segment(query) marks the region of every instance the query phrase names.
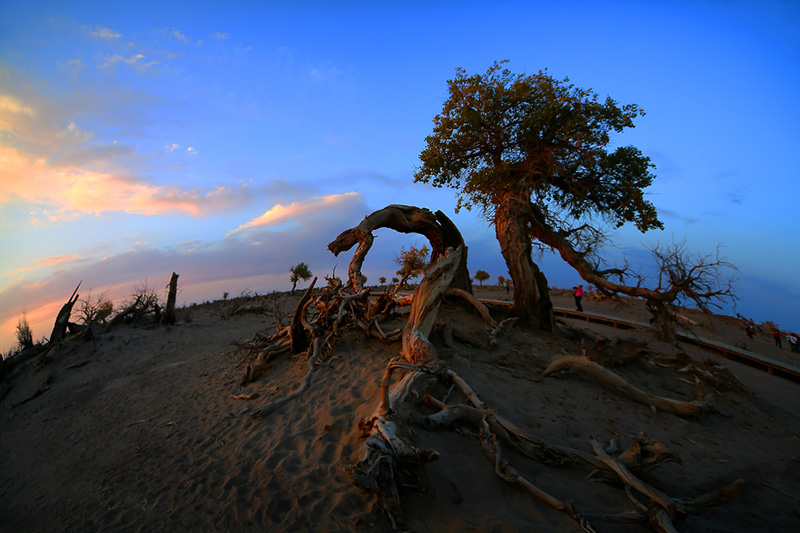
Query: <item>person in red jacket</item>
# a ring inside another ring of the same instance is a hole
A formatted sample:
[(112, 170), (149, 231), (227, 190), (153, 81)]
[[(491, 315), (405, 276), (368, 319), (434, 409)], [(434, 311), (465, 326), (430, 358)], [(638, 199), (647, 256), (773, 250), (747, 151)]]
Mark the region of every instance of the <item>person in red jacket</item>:
[(777, 346), (782, 349), (782, 343), (781, 338), (782, 336), (779, 330), (775, 329), (773, 333), (773, 337)]
[(583, 312), (581, 301), (583, 294), (583, 289), (582, 284), (578, 283), (576, 287), (574, 287), (574, 295), (577, 311)]

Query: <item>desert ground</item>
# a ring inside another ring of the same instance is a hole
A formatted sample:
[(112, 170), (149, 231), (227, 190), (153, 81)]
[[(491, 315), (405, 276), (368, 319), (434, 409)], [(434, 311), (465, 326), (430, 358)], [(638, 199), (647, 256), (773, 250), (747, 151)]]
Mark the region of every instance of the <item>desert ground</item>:
[[(402, 413), (414, 445), (439, 452), (437, 461), (404, 466), (400, 492), (401, 510), (394, 525), (377, 498), (352, 483), (352, 466), (361, 459), (365, 436), (358, 423), (372, 414), (379, 403), (380, 381), (388, 362), (400, 352), (400, 341), (386, 342), (355, 330), (344, 331), (317, 362), (308, 390), (261, 419), (250, 416), (264, 404), (295, 392), (308, 372), (308, 354), (278, 356), (255, 381), (242, 385), (245, 370), (256, 355), (245, 344), (259, 334), (272, 335), (288, 321), (301, 295), (297, 292), (212, 302), (180, 309), (175, 326), (124, 325), (85, 343), (66, 343), (43, 361), (31, 360), (0, 380), (0, 532), (67, 531), (393, 531), (581, 531), (582, 523), (515, 484), (502, 480), (481, 448), (478, 427), (463, 422), (439, 429), (414, 421), (436, 411), (419, 398), (412, 402), (416, 414)], [(627, 449), (636, 439), (660, 441), (674, 456), (647, 476), (647, 484), (674, 499), (691, 499), (743, 480), (733, 500), (674, 520), (675, 531), (800, 531), (800, 419), (797, 406), (800, 384), (745, 366), (689, 344), (659, 342), (648, 329), (620, 329), (573, 319), (558, 319), (555, 333), (536, 333), (514, 326), (502, 331), (492, 346), (482, 317), (449, 299), (438, 314), (441, 327), (453, 323), (451, 343), (438, 328), (432, 338), (442, 362), (466, 380), (487, 408), (548, 445), (593, 455), (592, 439), (609, 451)], [(648, 503), (641, 493), (628, 494), (619, 481), (603, 481), (589, 468), (544, 463), (502, 443), (504, 459), (535, 486), (575, 509), (595, 531), (648, 531), (646, 524), (624, 524), (607, 518)], [(680, 416), (632, 400), (591, 375), (572, 370), (543, 375), (550, 361), (564, 354), (584, 354), (649, 394), (690, 402), (701, 398), (712, 406), (697, 416)], [(775, 346), (768, 331), (748, 340), (736, 317), (705, 316), (686, 309), (692, 332), (798, 366), (800, 357)], [(646, 322), (648, 315), (640, 302), (586, 299), (584, 310)], [(433, 381), (427, 392), (447, 404), (465, 403), (458, 389)], [(238, 305), (276, 303), (278, 311), (231, 314)], [(508, 299), (505, 289), (475, 287), (478, 298)], [(572, 308), (571, 298), (563, 291), (553, 291), (554, 306)], [(383, 329), (403, 326), (402, 310)], [(505, 307), (489, 306), (494, 319), (504, 318)], [(700, 380), (690, 367), (714, 377)]]

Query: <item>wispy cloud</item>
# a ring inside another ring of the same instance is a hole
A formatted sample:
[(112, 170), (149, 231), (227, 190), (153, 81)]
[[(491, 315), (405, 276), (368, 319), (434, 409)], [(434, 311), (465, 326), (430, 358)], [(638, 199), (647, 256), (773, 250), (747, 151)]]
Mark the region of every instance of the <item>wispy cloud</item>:
[(121, 34), (110, 29), (105, 27), (96, 26), (90, 33), (91, 36), (102, 39), (110, 39), (115, 40), (120, 38)]
[(258, 217), (229, 232), (229, 236), (239, 232), (253, 228), (277, 226), (290, 221), (296, 221), (303, 217), (321, 210), (346, 210), (355, 202), (362, 202), (362, 195), (355, 192), (343, 193), (318, 197), (285, 205), (278, 204)]
[(117, 54), (101, 56), (100, 68), (105, 69), (109, 69), (117, 67), (119, 65), (125, 65), (136, 69), (141, 72), (161, 63), (159, 60), (144, 61), (146, 55), (138, 53), (127, 57)]
[(33, 116), (34, 112), (32, 108), (22, 103), (10, 95), (0, 95), (0, 112), (5, 113), (9, 113), (17, 115), (22, 115)]
[(53, 269), (68, 265), (74, 265), (87, 262), (90, 259), (76, 254), (70, 255), (62, 255), (38, 259), (31, 265), (13, 270), (8, 274), (18, 274), (41, 268), (51, 268)]
[(138, 215), (185, 214), (193, 216), (203, 216), (218, 212), (249, 201), (247, 184), (234, 187), (219, 186), (211, 189), (187, 189), (174, 185), (156, 185), (137, 178), (109, 172), (101, 172), (73, 166), (51, 166), (45, 158), (37, 158), (13, 148), (0, 146), (0, 183), (4, 184), (0, 192), (0, 205), (15, 200), (47, 205), (55, 208), (55, 212), (48, 218), (52, 221), (66, 219), (81, 215), (95, 215), (108, 211), (119, 211)]
[(226, 40), (230, 37), (228, 33), (224, 32), (220, 32), (218, 31), (216, 32), (211, 34), (210, 37), (215, 40), (222, 41)]
[(188, 37), (179, 30), (178, 29), (174, 29), (171, 33), (171, 35), (175, 38), (184, 42), (189, 42), (190, 40)]

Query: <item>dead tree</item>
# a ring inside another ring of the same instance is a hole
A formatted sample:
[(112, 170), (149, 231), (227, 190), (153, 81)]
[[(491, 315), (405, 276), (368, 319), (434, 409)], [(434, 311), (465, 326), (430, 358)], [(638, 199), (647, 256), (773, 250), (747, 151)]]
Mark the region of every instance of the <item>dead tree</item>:
[[(365, 437), (357, 462), (348, 468), (354, 483), (375, 496), (394, 526), (402, 520), (400, 483), (407, 468), (437, 459), (439, 452), (416, 447), (406, 426), (407, 419), (404, 413), (414, 410), (410, 395), (420, 397), (425, 386), (440, 384), (458, 390), (467, 403), (453, 405), (425, 396), (427, 404), (440, 410), (435, 415), (410, 418), (426, 427), (444, 427), (457, 421), (471, 422), (478, 427), (480, 445), (498, 476), (574, 519), (584, 531), (593, 531), (586, 514), (580, 513), (571, 502), (561, 501), (535, 485), (508, 462), (501, 452), (501, 443), (512, 446), (525, 456), (545, 464), (558, 466), (579, 465), (601, 478), (633, 489), (651, 500), (649, 506), (635, 500), (641, 511), (635, 519), (663, 531), (671, 520), (682, 518), (695, 509), (698, 502), (718, 504), (734, 496), (741, 482), (688, 503), (664, 495), (642, 480), (659, 465), (679, 459), (660, 443), (639, 438), (625, 452), (611, 456), (613, 446), (604, 448), (593, 441), (594, 454), (545, 443), (515, 425), (484, 404), (467, 382), (440, 359), (430, 337), (444, 296), (455, 289), (465, 261), (466, 247), (462, 244), (456, 247), (438, 248), (439, 252), (425, 269), (423, 277), (412, 298), (408, 321), (402, 330), (400, 355), (389, 361), (380, 383), (380, 396), (373, 414), (359, 424)], [(423, 234), (438, 234), (419, 221), (426, 219), (436, 228), (437, 220), (429, 211), (402, 206), (390, 206), (371, 215), (358, 227), (344, 232), (328, 248), (335, 254), (359, 244), (349, 271), (349, 294), (338, 284), (330, 284), (313, 297), (310, 287), (299, 302), (291, 325), (269, 339), (259, 339), (256, 362), (249, 367), (243, 383), (252, 381), (258, 371), (266, 371), (274, 357), (291, 352), (297, 354), (306, 353), (308, 370), (301, 384), (291, 394), (270, 402), (253, 413), (254, 418), (265, 418), (310, 388), (317, 363), (347, 327), (360, 328), (387, 339), (377, 323), (379, 308), (369, 303), (369, 291), (359, 290), (360, 267), (373, 239), (371, 231), (378, 227), (398, 227)], [(586, 368), (605, 381), (619, 386), (628, 396), (663, 409), (696, 414), (694, 404), (651, 396), (620, 380), (613, 374), (598, 371), (590, 365)], [(488, 317), (496, 336), (503, 329)], [(413, 230), (407, 214), (414, 220)]]
[(176, 322), (175, 309), (177, 290), (177, 283), (179, 275), (173, 272), (168, 287), (168, 292), (166, 308), (162, 317), (162, 324), (167, 325), (172, 325)]
[[(428, 238), (432, 248), (431, 263), (436, 262), (450, 248), (456, 249), (465, 244), (458, 229), (446, 215), (440, 211), (432, 212), (428, 209), (402, 205), (390, 205), (369, 215), (357, 226), (342, 232), (327, 248), (336, 256), (358, 244), (358, 247), (350, 263), (348, 273), (349, 285), (355, 293), (363, 289), (361, 274), (361, 266), (374, 241), (373, 230), (387, 228), (403, 233), (418, 233)], [(466, 246), (453, 280), (453, 286), (472, 293), (467, 266)]]
[(55, 344), (63, 339), (69, 325), (69, 320), (73, 307), (77, 301), (79, 296), (77, 292), (81, 284), (80, 281), (69, 300), (64, 304), (58, 314), (51, 334), (49, 340), (49, 344)]
[[(604, 238), (604, 233), (588, 224), (569, 230), (556, 231), (551, 223), (552, 215), (532, 204), (528, 204), (531, 237), (560, 254), (561, 258), (574, 268), (583, 279), (605, 294), (621, 294), (644, 299), (654, 311), (654, 326), (663, 340), (675, 340), (676, 312), (680, 304), (690, 302), (706, 313), (726, 302), (736, 301), (732, 286), (735, 279), (726, 273), (737, 268), (722, 257), (718, 248), (715, 254), (693, 255), (686, 250), (684, 241), (669, 246), (655, 246), (650, 250), (655, 259), (657, 273), (656, 286), (651, 288), (645, 286), (647, 279), (641, 275), (633, 276), (637, 285), (626, 285), (622, 281), (632, 275), (628, 268), (600, 269), (595, 251)], [(619, 278), (619, 282), (610, 281), (615, 277)]]

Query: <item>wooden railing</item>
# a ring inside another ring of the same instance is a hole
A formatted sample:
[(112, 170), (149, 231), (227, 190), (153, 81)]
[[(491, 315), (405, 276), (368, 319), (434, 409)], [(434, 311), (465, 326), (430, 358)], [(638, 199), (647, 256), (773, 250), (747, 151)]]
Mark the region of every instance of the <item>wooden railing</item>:
[[(767, 372), (774, 375), (800, 383), (800, 367), (781, 362), (756, 353), (720, 342), (696, 336), (692, 333), (678, 332), (678, 338), (682, 341), (696, 345), (730, 359)], [(554, 314), (560, 317), (583, 320), (587, 322), (598, 323), (622, 329), (641, 328), (647, 329), (651, 327), (649, 324), (601, 314), (581, 312), (570, 309), (560, 308), (553, 308)], [(480, 300), (486, 304), (511, 306), (513, 302), (497, 300)]]

